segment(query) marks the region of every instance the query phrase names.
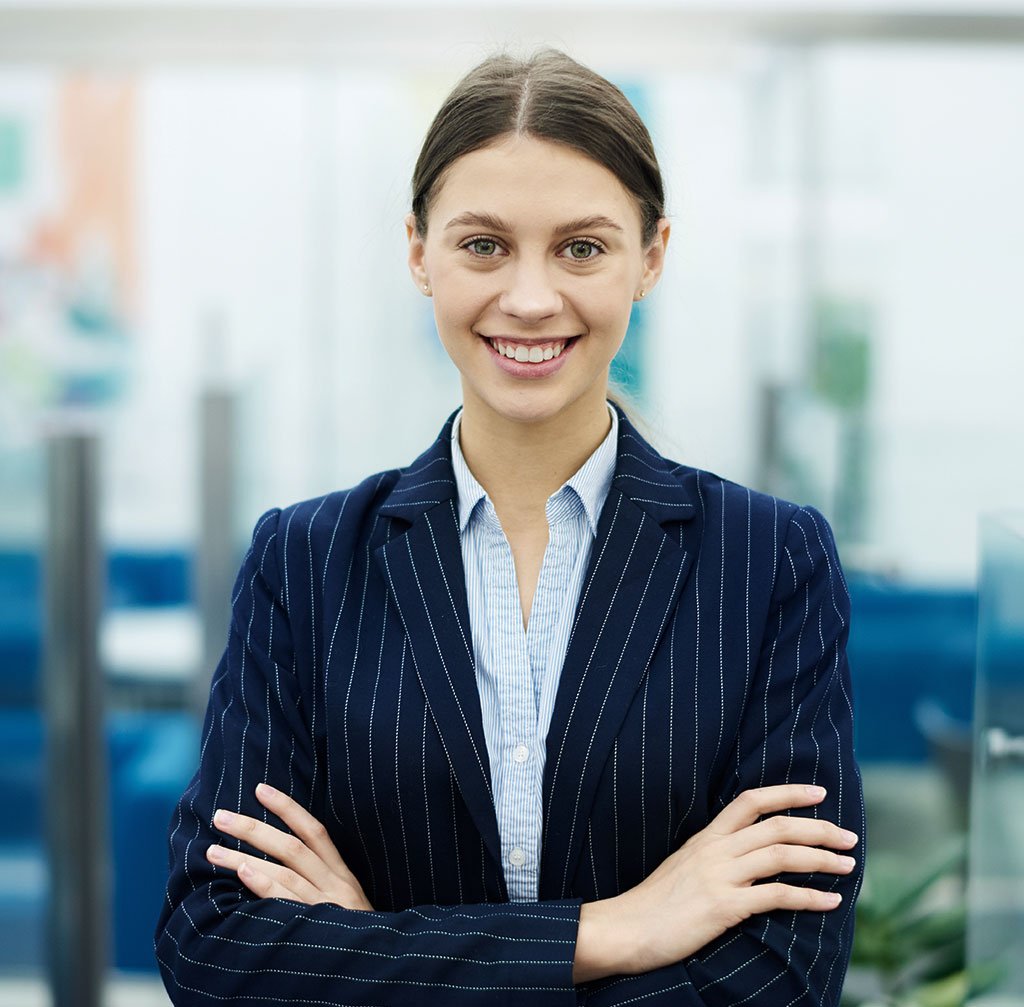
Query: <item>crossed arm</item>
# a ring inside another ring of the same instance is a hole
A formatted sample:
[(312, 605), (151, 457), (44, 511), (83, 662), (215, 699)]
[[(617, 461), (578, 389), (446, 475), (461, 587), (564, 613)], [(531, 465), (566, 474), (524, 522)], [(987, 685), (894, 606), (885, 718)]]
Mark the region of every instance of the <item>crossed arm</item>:
[[(828, 912), (841, 904), (840, 894), (780, 882), (754, 883), (781, 873), (849, 874), (857, 864), (853, 857), (837, 852), (852, 849), (860, 837), (824, 820), (779, 816), (761, 819), (777, 811), (814, 805), (825, 797), (824, 788), (794, 784), (745, 791), (640, 884), (619, 896), (582, 905), (573, 972), (576, 983), (613, 975), (642, 973), (678, 962), (753, 915), (779, 909)], [(325, 827), (288, 796), (262, 783), (256, 790), (257, 799), (291, 828), (291, 835), (253, 818), (218, 810), (214, 822), (219, 829), (272, 857), (274, 862), (216, 845), (209, 846), (207, 856), (215, 865), (232, 869), (251, 892), (261, 898), (280, 898), (309, 904), (332, 903), (354, 910), (373, 910), (361, 887), (332, 842)]]

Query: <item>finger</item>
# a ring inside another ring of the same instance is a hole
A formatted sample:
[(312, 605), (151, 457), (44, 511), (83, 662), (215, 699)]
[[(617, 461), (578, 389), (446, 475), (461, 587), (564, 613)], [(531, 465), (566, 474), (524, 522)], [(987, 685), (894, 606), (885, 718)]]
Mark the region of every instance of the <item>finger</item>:
[(206, 850), (207, 859), (214, 864), (234, 871), (242, 878), (244, 870), (253, 871), (277, 885), (279, 890), (289, 891), (288, 898), (310, 904), (329, 901), (323, 893), (303, 877), (286, 867), (217, 845), (212, 845)]
[(241, 840), (263, 853), (292, 869), (315, 885), (325, 887), (330, 884), (331, 872), (319, 857), (308, 848), (299, 837), (284, 832), (268, 824), (247, 816), (220, 809), (214, 814), (214, 825), (223, 832)]
[(743, 828), (729, 839), (731, 852), (738, 856), (776, 844), (827, 847), (833, 849), (846, 850), (856, 845), (860, 838), (855, 834), (823, 819), (814, 819), (797, 816), (777, 815)]
[(787, 784), (747, 790), (738, 795), (710, 824), (713, 831), (722, 834), (732, 833), (755, 823), (764, 815), (792, 808), (813, 806), (825, 798), (825, 788), (800, 784)]
[(344, 863), (322, 823), (291, 797), (265, 783), (260, 783), (255, 790), (256, 796), (260, 803), (276, 814), (311, 849), (327, 863), (334, 861)]
[(292, 901), (305, 902), (277, 881), (248, 864), (244, 864), (239, 867), (238, 876), (248, 889), (261, 898), (278, 898)]
[(306, 809), (292, 798), (265, 783), (260, 783), (256, 788), (256, 797), (264, 806), (275, 813), (331, 870), (347, 879), (354, 877), (332, 841), (325, 826)]
[(733, 862), (734, 878), (739, 881), (752, 881), (783, 873), (809, 873), (820, 872), (844, 875), (850, 873), (856, 865), (854, 858), (836, 854), (829, 851), (798, 845), (774, 844), (746, 854)]
[(767, 912), (778, 909), (821, 911), (828, 911), (834, 909), (841, 904), (842, 898), (839, 893), (822, 891), (812, 888), (799, 887), (780, 883), (768, 883), (751, 886), (741, 892), (740, 904), (749, 915)]

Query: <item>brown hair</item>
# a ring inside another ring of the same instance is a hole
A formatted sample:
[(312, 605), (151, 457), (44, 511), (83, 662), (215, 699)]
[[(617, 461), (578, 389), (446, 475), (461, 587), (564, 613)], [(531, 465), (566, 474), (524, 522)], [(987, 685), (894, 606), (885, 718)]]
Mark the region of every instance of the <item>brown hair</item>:
[(651, 137), (639, 115), (622, 92), (610, 82), (558, 50), (544, 48), (525, 60), (502, 54), (489, 57), (466, 74), (447, 97), (430, 126), (417, 161), (412, 180), (412, 208), (419, 236), (425, 236), (430, 205), (448, 167), (461, 156), (509, 134), (530, 136), (570, 146), (611, 171), (637, 200), (641, 216), (642, 240), (645, 245), (655, 237), (657, 221), (664, 215), (664, 189)]

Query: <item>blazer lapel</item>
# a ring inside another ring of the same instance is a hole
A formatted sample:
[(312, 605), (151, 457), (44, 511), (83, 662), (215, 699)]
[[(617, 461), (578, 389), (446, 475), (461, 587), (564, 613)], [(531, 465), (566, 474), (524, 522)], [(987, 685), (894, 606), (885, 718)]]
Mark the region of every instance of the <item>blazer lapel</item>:
[(403, 621), (414, 662), (414, 667), (464, 800), (495, 862), (501, 863), (500, 844), (475, 669), (456, 507), (456, 488), (451, 462), (451, 417), (435, 442), (399, 479), (379, 513), (411, 523), (407, 531), (395, 535), (374, 554)]
[(546, 743), (547, 757), (544, 782), (544, 821), (539, 898), (567, 899), (581, 851), (586, 823), (607, 758), (689, 573), (693, 550), (681, 547), (679, 523), (690, 520), (697, 512), (682, 481), (672, 473), (671, 465), (644, 441), (621, 413), (615, 476), (602, 512), (559, 684)]

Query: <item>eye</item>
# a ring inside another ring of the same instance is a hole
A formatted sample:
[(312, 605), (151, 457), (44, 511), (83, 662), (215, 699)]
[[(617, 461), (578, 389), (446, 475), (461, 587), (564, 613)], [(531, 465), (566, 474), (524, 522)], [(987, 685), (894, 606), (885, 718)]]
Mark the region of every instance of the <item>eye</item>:
[(500, 247), (496, 239), (480, 236), (469, 239), (458, 246), (467, 250), (477, 256), (484, 258), (494, 257), (499, 252)]
[(595, 239), (584, 239), (576, 238), (564, 245), (561, 251), (568, 253), (567, 258), (579, 262), (584, 262), (597, 257), (605, 252), (604, 246)]

